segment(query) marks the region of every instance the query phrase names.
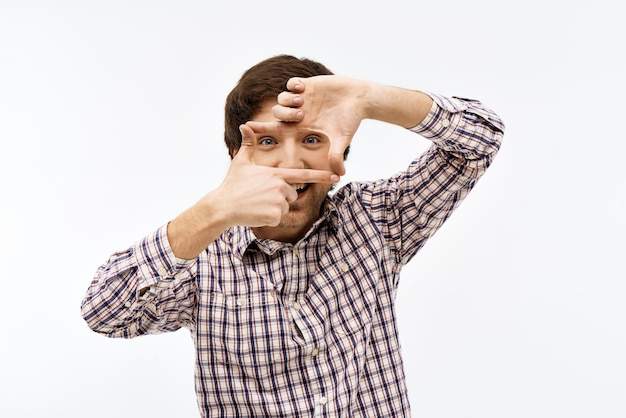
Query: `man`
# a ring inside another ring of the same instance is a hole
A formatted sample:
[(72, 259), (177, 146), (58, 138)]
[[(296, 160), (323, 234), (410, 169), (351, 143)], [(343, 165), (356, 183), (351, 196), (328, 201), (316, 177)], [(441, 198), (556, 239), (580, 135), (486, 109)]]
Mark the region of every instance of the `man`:
[[(334, 75), (318, 62), (276, 55), (247, 70), (227, 99), (225, 140), (233, 161), (222, 184), (180, 215), (124, 251), (115, 254), (98, 270), (82, 304), (82, 315), (93, 330), (111, 337), (129, 337), (189, 328), (196, 346), (196, 389), (201, 415), (215, 417), (287, 416), (366, 417), (404, 417), (410, 414), (393, 304), (401, 270), (450, 215), (488, 167), (499, 147), (504, 127), (498, 116), (474, 100), (448, 98)], [(331, 188), (345, 172), (343, 160), (361, 121), (368, 118), (403, 126), (432, 141), (432, 146), (404, 171), (386, 180), (349, 184), (330, 195)]]

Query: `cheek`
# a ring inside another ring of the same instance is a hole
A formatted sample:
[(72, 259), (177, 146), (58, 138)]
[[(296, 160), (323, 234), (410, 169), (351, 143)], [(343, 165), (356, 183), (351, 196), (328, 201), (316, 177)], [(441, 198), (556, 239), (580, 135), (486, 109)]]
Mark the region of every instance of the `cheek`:
[(262, 166), (274, 167), (278, 165), (279, 159), (275, 153), (267, 152), (255, 152), (253, 158), (254, 164)]
[(317, 183), (310, 186), (312, 187), (312, 191), (311, 195), (313, 196), (312, 198), (317, 204), (321, 204), (325, 199), (326, 195), (330, 192), (332, 186), (328, 184), (321, 183)]
[(328, 149), (323, 151), (317, 152), (309, 158), (311, 168), (322, 170), (330, 170), (330, 165), (328, 157)]

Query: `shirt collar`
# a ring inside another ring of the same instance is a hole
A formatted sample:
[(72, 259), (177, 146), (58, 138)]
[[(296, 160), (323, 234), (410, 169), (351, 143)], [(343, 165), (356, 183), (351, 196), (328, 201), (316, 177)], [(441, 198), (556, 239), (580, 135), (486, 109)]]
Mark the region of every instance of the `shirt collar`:
[(223, 239), (227, 245), (231, 247), (233, 253), (236, 258), (242, 259), (245, 252), (257, 239), (253, 232), (249, 227), (241, 226), (235, 226), (226, 231), (223, 235)]

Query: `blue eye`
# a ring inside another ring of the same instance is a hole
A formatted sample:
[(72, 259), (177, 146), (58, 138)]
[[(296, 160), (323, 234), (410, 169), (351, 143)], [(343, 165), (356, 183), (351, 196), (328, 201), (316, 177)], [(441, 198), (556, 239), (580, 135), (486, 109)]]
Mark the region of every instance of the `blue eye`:
[(259, 145), (270, 146), (268, 145), (273, 145), (276, 143), (275, 140), (269, 137), (264, 137), (266, 138), (262, 138), (258, 141)]
[(309, 136), (311, 137), (307, 137), (304, 142), (307, 144), (316, 144), (320, 142), (320, 139), (314, 136)]

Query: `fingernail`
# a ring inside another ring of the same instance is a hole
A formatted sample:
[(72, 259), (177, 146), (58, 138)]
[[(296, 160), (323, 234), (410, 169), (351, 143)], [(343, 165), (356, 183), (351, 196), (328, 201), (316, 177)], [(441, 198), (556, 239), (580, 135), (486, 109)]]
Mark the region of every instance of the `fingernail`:
[(301, 105), (302, 103), (302, 99), (299, 97), (295, 97), (293, 100), (294, 104), (297, 105)]
[(295, 116), (296, 120), (302, 120), (303, 116), (303, 112), (299, 111), (298, 111)]
[(332, 174), (330, 180), (334, 183), (338, 183), (340, 179), (340, 177), (338, 175), (334, 174)]

